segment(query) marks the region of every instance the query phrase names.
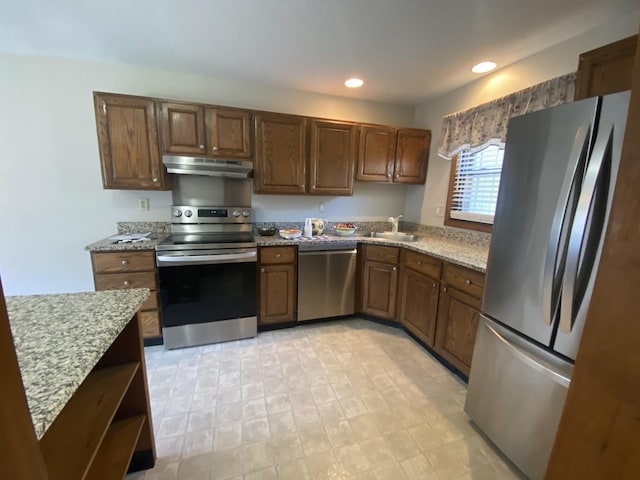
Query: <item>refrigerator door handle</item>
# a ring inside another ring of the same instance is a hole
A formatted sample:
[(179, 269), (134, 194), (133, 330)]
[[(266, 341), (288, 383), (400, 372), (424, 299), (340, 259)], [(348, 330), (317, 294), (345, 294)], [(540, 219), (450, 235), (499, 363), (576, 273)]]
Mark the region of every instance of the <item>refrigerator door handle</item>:
[(608, 122), (601, 122), (599, 130), (585, 176), (569, 238), (566, 265), (563, 279), (559, 329), (561, 333), (570, 333), (573, 328), (577, 313), (584, 299), (585, 285), (593, 270), (596, 254), (599, 249), (607, 213), (607, 200), (611, 171), (611, 162), (614, 125)]
[(591, 124), (581, 126), (577, 131), (571, 153), (571, 158), (569, 165), (575, 166), (565, 173), (551, 228), (543, 272), (543, 320), (545, 324), (552, 325), (560, 300), (560, 289), (565, 261), (568, 232), (577, 204), (581, 174), (584, 170), (584, 164), (588, 153)]

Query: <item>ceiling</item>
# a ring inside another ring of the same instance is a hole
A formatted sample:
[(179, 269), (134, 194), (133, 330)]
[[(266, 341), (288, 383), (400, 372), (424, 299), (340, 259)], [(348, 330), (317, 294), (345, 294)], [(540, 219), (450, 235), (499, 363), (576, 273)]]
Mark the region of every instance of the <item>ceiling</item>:
[[(428, 98), (454, 89), (477, 78), (469, 69), (474, 64), (489, 58), (505, 66), (617, 17), (638, 11), (638, 0), (197, 0), (20, 0), (0, 0), (0, 52), (74, 58), (135, 65), (173, 71), (253, 81), (306, 91), (365, 99), (404, 105), (414, 105)], [(365, 86), (357, 90), (348, 90), (342, 82), (352, 76), (364, 78)]]

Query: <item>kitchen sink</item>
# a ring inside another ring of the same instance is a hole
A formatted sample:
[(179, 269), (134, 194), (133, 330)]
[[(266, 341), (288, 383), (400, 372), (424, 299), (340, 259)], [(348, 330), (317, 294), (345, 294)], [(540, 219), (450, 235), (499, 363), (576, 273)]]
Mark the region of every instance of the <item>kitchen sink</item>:
[(388, 231), (384, 232), (371, 232), (370, 236), (374, 238), (381, 238), (400, 241), (414, 242), (417, 241), (417, 237), (415, 235), (401, 232), (393, 232)]

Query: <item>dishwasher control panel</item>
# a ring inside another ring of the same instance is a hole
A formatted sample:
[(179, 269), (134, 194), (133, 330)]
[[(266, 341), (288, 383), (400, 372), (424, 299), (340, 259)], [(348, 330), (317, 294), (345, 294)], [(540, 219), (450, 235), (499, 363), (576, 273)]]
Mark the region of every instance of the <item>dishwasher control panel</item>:
[(320, 251), (350, 250), (357, 249), (357, 242), (344, 242), (346, 241), (334, 242), (327, 241), (325, 242), (321, 241), (319, 242), (310, 242), (300, 243), (298, 247), (299, 252)]

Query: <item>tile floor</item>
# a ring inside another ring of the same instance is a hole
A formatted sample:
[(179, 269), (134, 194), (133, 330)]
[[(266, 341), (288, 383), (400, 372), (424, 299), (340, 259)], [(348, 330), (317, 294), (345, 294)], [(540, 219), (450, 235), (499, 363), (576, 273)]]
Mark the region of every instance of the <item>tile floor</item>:
[(255, 339), (170, 351), (161, 346), (146, 348), (147, 369), (158, 460), (154, 469), (127, 476), (127, 480), (268, 480), (320, 480), (324, 479), (385, 480), (419, 479), (492, 480), (523, 478), (473, 428), (463, 410), (466, 386), (401, 330), (357, 318), (261, 333)]

